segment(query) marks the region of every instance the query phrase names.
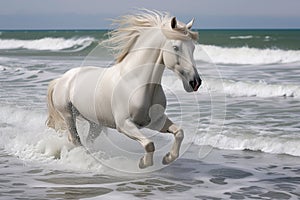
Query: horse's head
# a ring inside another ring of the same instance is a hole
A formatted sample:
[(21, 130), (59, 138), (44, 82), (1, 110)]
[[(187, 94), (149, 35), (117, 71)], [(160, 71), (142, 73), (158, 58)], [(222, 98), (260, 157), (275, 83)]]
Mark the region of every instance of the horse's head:
[(175, 72), (182, 80), (184, 88), (187, 92), (197, 91), (201, 84), (201, 80), (197, 71), (196, 66), (194, 59), (193, 54), (195, 48), (194, 41), (198, 37), (197, 33), (190, 31), (194, 20), (193, 20), (186, 25), (177, 21), (175, 17), (173, 17), (163, 30), (163, 32), (167, 39), (165, 44), (163, 48), (163, 61), (165, 66), (169, 69)]

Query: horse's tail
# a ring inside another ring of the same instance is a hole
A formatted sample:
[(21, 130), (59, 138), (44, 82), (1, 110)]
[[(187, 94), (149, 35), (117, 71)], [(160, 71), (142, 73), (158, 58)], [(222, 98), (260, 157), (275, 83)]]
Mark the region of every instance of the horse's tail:
[(55, 79), (50, 82), (48, 86), (47, 100), (48, 112), (48, 117), (46, 121), (46, 125), (51, 128), (55, 129), (55, 131), (65, 130), (66, 128), (66, 124), (60, 113), (58, 112), (53, 103), (53, 93), (58, 79)]

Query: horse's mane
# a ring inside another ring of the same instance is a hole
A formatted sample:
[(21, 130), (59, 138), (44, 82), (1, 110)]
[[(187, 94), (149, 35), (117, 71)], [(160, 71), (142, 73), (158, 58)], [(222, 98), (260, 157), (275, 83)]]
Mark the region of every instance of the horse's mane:
[(108, 33), (109, 38), (103, 41), (102, 40), (102, 45), (112, 50), (114, 53), (115, 58), (117, 63), (121, 62), (126, 56), (130, 50), (132, 46), (140, 35), (142, 29), (145, 28), (156, 27), (161, 28), (166, 37), (172, 39), (177, 39), (184, 40), (191, 39), (197, 41), (198, 39), (198, 33), (190, 30), (186, 28), (185, 24), (179, 22), (177, 27), (173, 30), (170, 25), (170, 21), (172, 18), (169, 13), (164, 12), (152, 11), (144, 9), (143, 12), (137, 14), (127, 15), (123, 16), (118, 19), (113, 20), (114, 24), (116, 27), (114, 30)]

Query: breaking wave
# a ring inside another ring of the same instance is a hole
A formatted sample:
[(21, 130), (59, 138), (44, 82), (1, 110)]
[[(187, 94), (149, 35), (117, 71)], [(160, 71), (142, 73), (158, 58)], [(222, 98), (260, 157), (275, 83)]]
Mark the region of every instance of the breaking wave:
[[(255, 96), (256, 97), (266, 98), (271, 97), (289, 97), (300, 98), (300, 85), (284, 84), (271, 84), (264, 82), (257, 82), (237, 81), (226, 79), (222, 80), (220, 79), (208, 78), (203, 79), (203, 84), (199, 90), (199, 92), (219, 92), (228, 95), (236, 97), (243, 97), (241, 96), (251, 97)], [(163, 78), (162, 85), (165, 86), (178, 89), (183, 91), (182, 81), (176, 78), (177, 77), (167, 76)]]
[(8, 39), (0, 39), (0, 49), (5, 50), (25, 49), (32, 50), (38, 50), (59, 51), (63, 50), (80, 51), (86, 48), (92, 44), (95, 39), (91, 37), (71, 38), (67, 39), (63, 38), (59, 38), (45, 37), (47, 38), (43, 38), (34, 40), (30, 40)]
[[(212, 62), (216, 64), (236, 64), (249, 65), (264, 64), (287, 63), (300, 62), (300, 50), (293, 50), (271, 49), (263, 49), (244, 47), (235, 48), (223, 47), (211, 45), (197, 45), (194, 56), (196, 60), (201, 60), (207, 62)], [(203, 56), (203, 50), (208, 56)]]
[(299, 98), (300, 96), (300, 86), (298, 85), (284, 85), (270, 84), (263, 82), (247, 82), (243, 81), (223, 80), (223, 81), (212, 79), (208, 79), (206, 84), (207, 89), (211, 91), (223, 92), (226, 94), (233, 96), (246, 96), (269, 97), (278, 97), (282, 96), (289, 97), (294, 97)]
[[(206, 134), (204, 135), (202, 134), (197, 137), (195, 144), (200, 145), (209, 145), (219, 149), (236, 150), (244, 150), (261, 151), (266, 153), (279, 154), (285, 154), (295, 156), (300, 156), (300, 151), (299, 147), (300, 143), (300, 138), (295, 136), (296, 137), (285, 137), (275, 136), (271, 134), (258, 136), (257, 134), (245, 133), (245, 130), (238, 130), (237, 129), (238, 133), (231, 130), (230, 131), (226, 130), (228, 131), (223, 131), (223, 134), (214, 135)], [(243, 135), (239, 133), (244, 132)]]
[(251, 35), (247, 35), (245, 36), (230, 36), (230, 39), (250, 39), (254, 37)]

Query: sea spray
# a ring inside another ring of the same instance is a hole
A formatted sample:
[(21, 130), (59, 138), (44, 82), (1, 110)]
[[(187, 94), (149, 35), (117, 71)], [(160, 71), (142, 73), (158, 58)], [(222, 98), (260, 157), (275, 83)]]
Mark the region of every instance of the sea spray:
[(8, 153), (15, 156), (28, 163), (33, 162), (38, 162), (42, 164), (53, 165), (57, 168), (70, 169), (74, 170), (99, 172), (103, 170), (101, 163), (94, 158), (84, 147), (76, 147), (69, 141), (66, 133), (59, 133), (47, 128), (45, 124), (46, 115), (43, 113), (10, 106), (1, 106), (0, 119), (0, 138), (1, 136), (0, 148), (5, 150)]

